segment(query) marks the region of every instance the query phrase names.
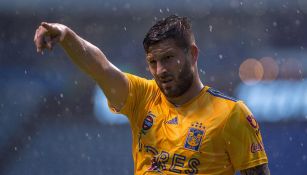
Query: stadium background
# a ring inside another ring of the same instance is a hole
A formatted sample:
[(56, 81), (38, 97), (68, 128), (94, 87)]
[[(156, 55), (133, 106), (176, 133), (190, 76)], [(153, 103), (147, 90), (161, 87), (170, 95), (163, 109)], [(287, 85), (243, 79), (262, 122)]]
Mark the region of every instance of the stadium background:
[(60, 47), (56, 47), (52, 53), (47, 52), (42, 56), (36, 53), (33, 38), (36, 27), (43, 21), (64, 23), (86, 39), (101, 48), (113, 63), (123, 70), (150, 78), (146, 67), (142, 45), (143, 36), (154, 21), (170, 14), (186, 15), (191, 18), (200, 52), (198, 65), (201, 77), (206, 84), (221, 90), (227, 94), (241, 98), (248, 103), (259, 122), (270, 164), (271, 174), (307, 174), (307, 87), (305, 78), (307, 73), (307, 0), (222, 0), (218, 1), (200, 0), (170, 1), (159, 0), (155, 1), (120, 0), (92, 1), (55, 0), (51, 1), (35, 0), (5, 0), (0, 2), (0, 136), (0, 175), (56, 174), (60, 175), (107, 174), (133, 174), (130, 128), (128, 124), (117, 124), (104, 121), (104, 111), (97, 112), (97, 96), (95, 83), (73, 65)]

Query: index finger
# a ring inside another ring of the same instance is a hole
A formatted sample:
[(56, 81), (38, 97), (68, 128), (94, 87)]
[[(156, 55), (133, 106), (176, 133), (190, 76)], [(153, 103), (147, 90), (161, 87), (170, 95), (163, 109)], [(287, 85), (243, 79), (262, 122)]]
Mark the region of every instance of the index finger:
[(43, 22), (42, 21), (41, 26), (42, 26), (49, 31), (53, 31), (54, 29), (53, 25), (51, 23)]
[(44, 38), (47, 32), (48, 32), (44, 27), (40, 26), (37, 30), (35, 36), (36, 34), (34, 41), (37, 48), (38, 53), (39, 52), (45, 47)]

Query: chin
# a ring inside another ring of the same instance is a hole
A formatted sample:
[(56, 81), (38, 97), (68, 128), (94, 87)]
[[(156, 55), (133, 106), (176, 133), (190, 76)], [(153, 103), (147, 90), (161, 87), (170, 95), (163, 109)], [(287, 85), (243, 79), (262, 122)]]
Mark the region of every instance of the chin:
[(179, 97), (183, 95), (185, 93), (180, 93), (175, 91), (177, 90), (164, 90), (163, 92), (166, 97), (173, 98)]

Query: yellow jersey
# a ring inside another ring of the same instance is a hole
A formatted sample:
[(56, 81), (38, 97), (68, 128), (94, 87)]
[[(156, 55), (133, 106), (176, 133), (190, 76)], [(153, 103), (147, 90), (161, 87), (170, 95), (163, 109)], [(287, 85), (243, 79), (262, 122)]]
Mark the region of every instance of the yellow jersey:
[(245, 169), (260, 165), (268, 162), (258, 124), (250, 111), (243, 102), (226, 96), (219, 92), (211, 88), (206, 86), (200, 91), (198, 96), (181, 106), (175, 106), (169, 102), (159, 88), (154, 80), (147, 80), (131, 74), (125, 73), (129, 81), (129, 95), (123, 107), (119, 112), (110, 106), (112, 111), (124, 114), (128, 117), (131, 126), (133, 141), (132, 150), (134, 162), (134, 172), (136, 175), (151, 174), (190, 174), (213, 175), (233, 175), (236, 171)]

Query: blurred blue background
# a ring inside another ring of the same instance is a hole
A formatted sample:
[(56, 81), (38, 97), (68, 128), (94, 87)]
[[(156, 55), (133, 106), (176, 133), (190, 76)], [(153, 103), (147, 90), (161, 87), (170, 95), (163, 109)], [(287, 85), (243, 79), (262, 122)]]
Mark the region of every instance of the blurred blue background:
[(42, 21), (65, 23), (84, 38), (101, 48), (112, 62), (124, 71), (151, 78), (146, 68), (142, 40), (149, 27), (157, 20), (174, 13), (190, 17), (200, 52), (198, 65), (202, 80), (205, 84), (219, 89), (225, 93), (243, 99), (248, 104), (260, 123), (261, 130), (269, 160), (269, 164), (272, 174), (307, 174), (307, 87), (306, 83), (307, 65), (307, 0), (188, 0), (172, 1), (158, 0), (154, 1), (120, 0), (91, 1), (71, 0), (1, 0), (0, 5), (0, 154), (0, 175), (17, 175), (56, 174), (60, 175), (109, 174), (133, 174), (130, 127), (122, 116), (115, 120), (113, 115), (107, 112), (103, 96), (92, 80), (74, 66), (60, 47), (56, 47), (53, 52), (47, 52), (42, 56), (36, 53), (33, 38), (35, 30)]

